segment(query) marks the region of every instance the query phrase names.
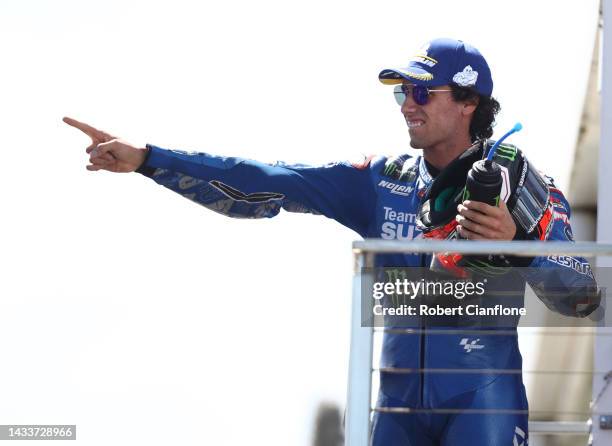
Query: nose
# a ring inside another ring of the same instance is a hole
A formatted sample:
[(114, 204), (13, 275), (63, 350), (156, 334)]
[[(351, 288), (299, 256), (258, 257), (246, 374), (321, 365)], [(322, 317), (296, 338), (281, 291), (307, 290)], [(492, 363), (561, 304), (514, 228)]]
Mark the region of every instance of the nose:
[(405, 99), (401, 107), (401, 111), (404, 115), (414, 113), (417, 109), (418, 106), (412, 97), (412, 94), (407, 94), (409, 95), (406, 95)]

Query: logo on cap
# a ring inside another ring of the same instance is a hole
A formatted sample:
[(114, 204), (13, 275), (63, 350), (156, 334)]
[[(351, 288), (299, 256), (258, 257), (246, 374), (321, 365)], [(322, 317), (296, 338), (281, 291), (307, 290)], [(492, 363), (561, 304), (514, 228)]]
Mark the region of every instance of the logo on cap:
[(457, 72), (453, 77), (453, 82), (461, 86), (466, 87), (474, 86), (476, 84), (478, 76), (478, 72), (473, 70), (471, 66), (467, 65), (461, 72)]

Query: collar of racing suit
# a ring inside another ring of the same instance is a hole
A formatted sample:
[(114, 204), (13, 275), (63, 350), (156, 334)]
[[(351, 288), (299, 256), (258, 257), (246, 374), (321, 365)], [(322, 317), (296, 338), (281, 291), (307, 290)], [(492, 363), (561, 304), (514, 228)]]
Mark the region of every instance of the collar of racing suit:
[[(501, 144), (492, 159), (501, 167), (503, 182), (501, 197), (506, 202), (520, 233), (533, 235), (543, 240), (550, 229), (552, 212), (549, 185), (550, 184), (538, 170), (533, 167), (518, 148), (509, 144)], [(468, 171), (475, 161), (484, 158), (493, 145), (494, 141), (482, 140), (476, 142), (447, 166), (433, 179), (422, 156), (419, 166), (420, 176), (428, 186), (417, 216), (417, 223), (425, 235), (432, 231), (443, 232), (447, 235), (438, 234), (433, 238), (446, 238), (454, 228), (450, 228), (456, 213), (456, 207), (460, 202)]]

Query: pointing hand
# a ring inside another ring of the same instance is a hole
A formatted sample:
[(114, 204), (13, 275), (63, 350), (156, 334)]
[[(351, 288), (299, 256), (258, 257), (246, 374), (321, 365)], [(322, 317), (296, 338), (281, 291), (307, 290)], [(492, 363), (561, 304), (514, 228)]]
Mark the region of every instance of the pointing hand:
[(90, 154), (90, 165), (85, 166), (89, 171), (106, 170), (113, 172), (130, 172), (134, 171), (144, 162), (147, 152), (147, 148), (138, 148), (118, 138), (91, 126), (68, 117), (64, 117), (63, 121), (67, 124), (80, 130), (91, 138), (91, 143), (86, 149), (86, 153)]

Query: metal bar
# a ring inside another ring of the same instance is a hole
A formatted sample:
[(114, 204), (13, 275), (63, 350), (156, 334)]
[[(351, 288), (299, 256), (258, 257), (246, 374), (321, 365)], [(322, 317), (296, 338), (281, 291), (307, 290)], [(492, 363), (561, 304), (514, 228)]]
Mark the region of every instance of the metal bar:
[[(370, 427), (370, 411), (388, 411), (400, 413), (413, 413), (415, 409), (405, 408), (371, 408), (371, 383), (373, 336), (374, 330), (370, 327), (361, 327), (361, 281), (366, 280), (374, 281), (370, 274), (363, 274), (362, 268), (373, 266), (374, 253), (410, 253), (455, 252), (467, 254), (509, 254), (523, 256), (562, 255), (612, 255), (612, 244), (599, 244), (587, 242), (572, 243), (562, 242), (513, 241), (509, 242), (487, 241), (439, 241), (419, 240), (408, 243), (396, 241), (385, 241), (376, 239), (353, 242), (355, 258), (355, 273), (353, 284), (350, 355), (346, 427), (346, 446), (365, 446), (369, 445)], [(596, 415), (598, 412), (559, 412), (530, 410), (531, 415), (546, 414), (588, 416)], [(508, 413), (508, 410), (494, 410), (476, 411), (480, 413)], [(566, 429), (574, 429), (584, 433), (581, 423), (580, 427), (567, 425)], [(545, 426), (539, 425), (542, 433), (552, 431), (544, 430)], [(466, 410), (457, 410), (464, 414)], [(514, 412), (527, 413), (523, 410)], [(539, 432), (536, 427), (534, 433)], [(517, 334), (512, 331), (511, 335)]]
[(420, 409), (408, 407), (393, 407), (379, 406), (372, 409), (374, 412), (387, 413), (410, 414), (418, 414), (416, 413), (425, 414), (528, 414), (529, 411), (525, 409), (470, 409), (454, 408), (432, 409)]
[(368, 239), (353, 242), (353, 250), (360, 252), (393, 253), (402, 253), (406, 254), (415, 253), (452, 252), (467, 254), (492, 254), (496, 255), (507, 254), (522, 256), (562, 255), (578, 255), (587, 256), (592, 254), (599, 255), (612, 255), (612, 244), (599, 244), (595, 242), (581, 242), (571, 243), (559, 241), (480, 241), (458, 240), (449, 241), (445, 240), (415, 240), (408, 242), (393, 240)]
[(574, 374), (579, 375), (607, 375), (611, 371), (566, 370), (533, 370), (511, 369), (497, 369), (475, 368), (466, 369), (464, 368), (459, 369), (455, 368), (409, 368), (387, 367), (373, 367), (371, 371), (376, 372), (399, 374), (425, 373), (440, 374), (501, 374), (549, 374), (570, 375)]
[(588, 421), (529, 421), (529, 435), (567, 435), (588, 434), (590, 430), (590, 425)]
[(591, 327), (575, 327), (576, 331), (568, 330), (562, 330), (541, 328), (537, 328), (530, 330), (520, 326), (518, 330), (506, 330), (484, 329), (480, 330), (470, 329), (452, 329), (436, 330), (408, 328), (388, 328), (374, 327), (374, 333), (387, 333), (411, 335), (427, 334), (432, 335), (467, 334), (509, 336), (539, 335), (560, 336), (576, 336), (580, 335), (601, 336), (612, 336), (612, 333), (599, 333), (597, 328)]
[(596, 411), (567, 411), (520, 409), (476, 409), (454, 408), (432, 409), (424, 409), (408, 407), (396, 407), (378, 406), (370, 409), (374, 412), (406, 414), (495, 414), (528, 414), (532, 416), (573, 416), (588, 417), (592, 415), (603, 415), (604, 413)]
[[(601, 69), (600, 116), (600, 138), (598, 163), (597, 210), (597, 243), (612, 243), (612, 201), (609, 196), (609, 192), (612, 185), (612, 177), (609, 173), (612, 169), (612, 128), (609, 124), (612, 118), (612, 58), (609, 53), (612, 48), (612, 0), (601, 0), (601, 18), (603, 22), (603, 28), (600, 38), (600, 65)], [(594, 368), (599, 370), (606, 369), (612, 369), (612, 339), (607, 334), (611, 333), (610, 324), (610, 312), (607, 312), (605, 328), (601, 327), (594, 341)], [(592, 390), (593, 407), (608, 414), (612, 413), (612, 395), (609, 385), (606, 392), (607, 381), (603, 379), (593, 379)], [(597, 446), (612, 445), (612, 430), (602, 429), (598, 418), (592, 418), (592, 445)], [(612, 267), (612, 257), (601, 257), (597, 258), (597, 267)], [(604, 299), (603, 306), (607, 305)]]
[(359, 253), (355, 262), (358, 268), (353, 279), (349, 368), (346, 426), (345, 438), (347, 446), (368, 446), (369, 442), (370, 428), (371, 384), (372, 353), (373, 347), (373, 331), (371, 327), (361, 327), (361, 281), (373, 280), (372, 274), (358, 274), (368, 259)]

